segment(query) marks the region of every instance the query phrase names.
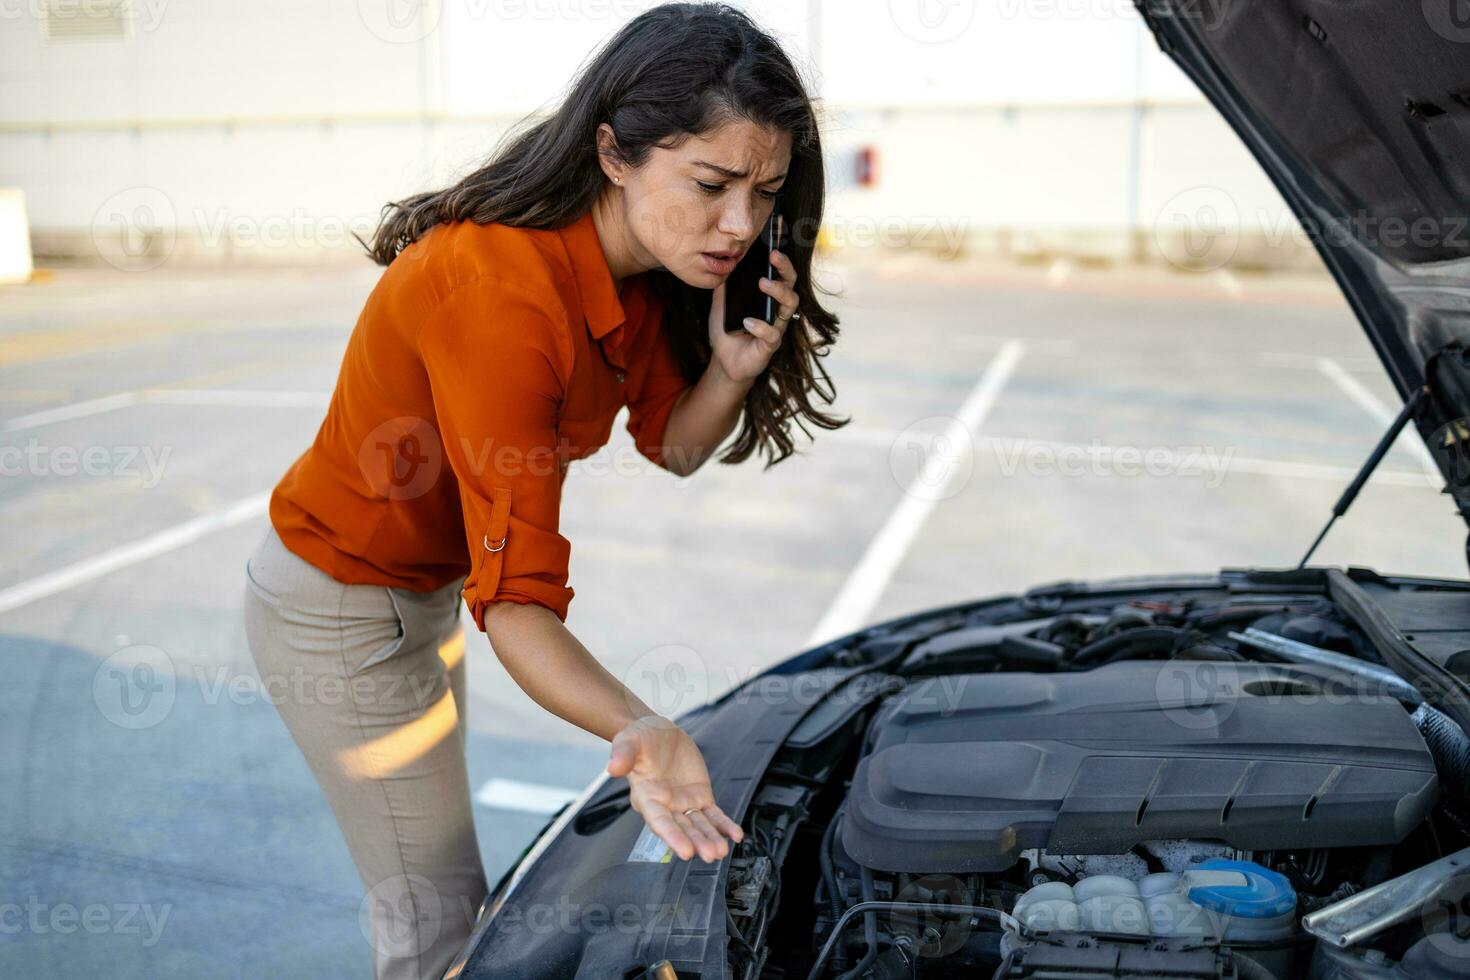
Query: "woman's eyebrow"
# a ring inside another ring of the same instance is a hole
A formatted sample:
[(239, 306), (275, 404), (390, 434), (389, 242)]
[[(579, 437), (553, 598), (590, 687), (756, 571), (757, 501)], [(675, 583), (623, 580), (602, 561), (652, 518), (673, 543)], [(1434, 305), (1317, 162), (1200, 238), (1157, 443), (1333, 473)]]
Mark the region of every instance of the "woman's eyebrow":
[[(724, 167), (706, 161), (696, 160), (692, 162), (697, 165), (706, 167), (728, 177), (735, 178), (741, 178), (747, 176), (747, 171), (736, 170)], [(768, 179), (763, 183), (771, 183), (786, 177), (785, 171)]]

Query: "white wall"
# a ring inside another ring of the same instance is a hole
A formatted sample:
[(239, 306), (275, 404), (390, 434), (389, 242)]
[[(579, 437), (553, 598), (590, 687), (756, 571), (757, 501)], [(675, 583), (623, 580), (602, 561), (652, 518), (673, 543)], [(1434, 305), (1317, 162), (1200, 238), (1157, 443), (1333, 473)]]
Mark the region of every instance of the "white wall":
[[(445, 182), (485, 157), (515, 118), (554, 103), (595, 46), (650, 3), (622, 0), (133, 0), (130, 35), (122, 40), (54, 41), (45, 38), (41, 0), (0, 0), (0, 184), (25, 190), (38, 254), (103, 252), (119, 262), (183, 259), (297, 258), (304, 250), (341, 254), (356, 249), (347, 230), (368, 230), (384, 201)], [(1214, 189), (1245, 227), (1283, 228), (1285, 209), (1236, 139), (1153, 45), (1127, 0), (764, 0), (741, 4), (779, 35), (824, 101), (834, 242), (863, 245), (893, 227), (984, 240), (1005, 229), (1010, 242), (1071, 239), (1104, 254), (1123, 254), (1168, 217), (1166, 203), (1192, 188)], [(863, 144), (879, 148), (881, 175), (876, 189), (851, 186), (852, 153)]]

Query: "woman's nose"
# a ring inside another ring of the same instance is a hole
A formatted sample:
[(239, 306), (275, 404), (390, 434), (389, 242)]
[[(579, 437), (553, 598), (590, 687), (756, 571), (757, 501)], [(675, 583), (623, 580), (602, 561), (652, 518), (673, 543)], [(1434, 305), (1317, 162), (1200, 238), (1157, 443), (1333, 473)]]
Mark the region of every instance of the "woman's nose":
[(717, 226), (722, 233), (746, 243), (753, 239), (755, 231), (755, 211), (753, 203), (733, 201), (723, 211)]

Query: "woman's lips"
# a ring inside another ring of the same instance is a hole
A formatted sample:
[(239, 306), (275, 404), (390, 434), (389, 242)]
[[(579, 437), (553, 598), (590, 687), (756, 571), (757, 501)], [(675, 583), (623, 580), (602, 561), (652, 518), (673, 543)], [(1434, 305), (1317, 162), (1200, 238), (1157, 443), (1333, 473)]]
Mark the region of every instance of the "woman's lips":
[(707, 252), (701, 252), (701, 256), (709, 270), (713, 273), (723, 276), (732, 272), (738, 263), (739, 257), (733, 256), (726, 258), (721, 258)]

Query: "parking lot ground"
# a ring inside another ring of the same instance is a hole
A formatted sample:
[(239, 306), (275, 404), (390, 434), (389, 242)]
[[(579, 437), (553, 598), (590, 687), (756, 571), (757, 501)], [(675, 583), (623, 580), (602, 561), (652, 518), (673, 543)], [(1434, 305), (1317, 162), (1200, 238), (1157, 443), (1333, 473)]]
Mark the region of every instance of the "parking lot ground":
[[(606, 451), (572, 466), (561, 530), (572, 541), (570, 629), (615, 673), (665, 714), (678, 714), (826, 636), (903, 613), (1060, 580), (1295, 564), (1398, 404), (1352, 315), (1328, 281), (988, 263), (943, 263), (903, 256), (829, 262), (821, 273), (843, 332), (826, 364), (848, 427), (816, 437), (780, 466), (708, 464), (687, 480), (637, 462), (621, 420)], [(379, 270), (358, 267), (148, 272), (61, 270), (44, 285), (0, 288), (0, 503), (6, 549), (0, 557), (0, 746), (0, 899), (21, 929), (0, 945), (0, 976), (366, 976), (371, 952), (357, 922), (362, 889), (325, 803), (254, 672), (240, 616), (245, 560), (265, 531), (267, 493), (316, 433), (352, 323)], [(606, 744), (541, 710), (515, 686), (471, 623), (467, 632), (470, 764), (483, 857), (492, 882), (516, 859), (556, 805), (603, 768)], [(1406, 434), (1315, 559), (1391, 572), (1464, 577), (1464, 528), (1427, 472), (1422, 442)]]

